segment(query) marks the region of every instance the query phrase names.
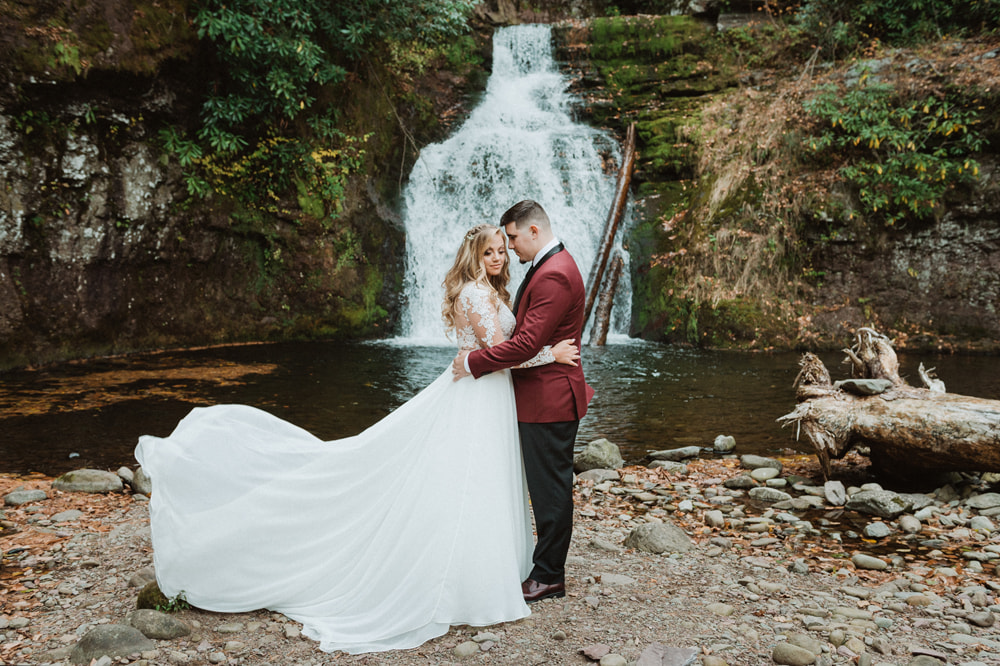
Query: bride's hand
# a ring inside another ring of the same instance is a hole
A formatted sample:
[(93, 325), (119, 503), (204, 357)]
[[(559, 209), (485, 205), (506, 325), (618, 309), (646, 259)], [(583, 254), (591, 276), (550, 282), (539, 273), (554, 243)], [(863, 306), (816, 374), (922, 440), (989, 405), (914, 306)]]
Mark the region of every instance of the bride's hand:
[(562, 341), (551, 347), (551, 351), (557, 363), (560, 363), (575, 366), (578, 364), (574, 362), (580, 358), (579, 350), (577, 346), (573, 344), (574, 339), (567, 339)]

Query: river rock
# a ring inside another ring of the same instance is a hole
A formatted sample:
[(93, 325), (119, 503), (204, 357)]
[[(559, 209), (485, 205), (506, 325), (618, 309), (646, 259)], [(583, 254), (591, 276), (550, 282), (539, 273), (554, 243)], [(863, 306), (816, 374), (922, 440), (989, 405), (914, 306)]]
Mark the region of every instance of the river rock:
[(782, 463), (775, 459), (751, 454), (747, 454), (740, 457), (741, 464), (745, 467), (752, 470), (763, 467), (768, 467), (776, 469), (780, 472), (783, 468)]
[(718, 435), (713, 442), (713, 450), (718, 453), (728, 453), (734, 450), (736, 445), (735, 438), (731, 436), (723, 435)]
[(996, 528), (993, 522), (986, 516), (975, 516), (970, 520), (969, 525), (970, 528), (977, 531), (981, 531), (989, 533), (995, 531)]
[(984, 628), (993, 626), (996, 621), (995, 614), (989, 611), (980, 611), (978, 612), (971, 613), (965, 617), (970, 623), (980, 627), (984, 627)]
[(757, 483), (747, 474), (743, 474), (727, 479), (723, 482), (723, 486), (730, 489), (748, 489), (757, 487)]
[(4, 504), (8, 506), (17, 506), (28, 503), (44, 500), (48, 498), (47, 492), (39, 489), (19, 489), (11, 492), (4, 496)]
[(688, 666), (696, 663), (696, 656), (699, 651), (693, 648), (680, 648), (669, 646), (654, 642), (645, 648), (634, 666)]
[(711, 510), (704, 513), (704, 520), (705, 524), (711, 527), (723, 527), (725, 524), (725, 517), (721, 510)]
[(843, 483), (838, 480), (832, 480), (826, 482), (823, 487), (824, 495), (827, 502), (833, 506), (844, 506), (847, 501), (847, 493)]
[(688, 446), (679, 448), (650, 452), (649, 457), (655, 460), (678, 461), (698, 457), (701, 451), (700, 447), (696, 446)]
[(135, 470), (132, 483), (133, 492), (149, 496), (152, 492), (152, 479), (147, 475), (142, 467), (140, 467)]
[(764, 482), (775, 478), (779, 475), (779, 471), (772, 467), (762, 467), (751, 470), (750, 477), (754, 480), (760, 482)]
[(621, 655), (615, 653), (611, 653), (602, 657), (599, 661), (599, 666), (628, 666), (628, 660)]
[(75, 521), (84, 515), (82, 511), (74, 509), (63, 511), (53, 515), (49, 519), (54, 523)]
[(900, 516), (899, 521), (899, 527), (904, 533), (911, 534), (915, 534), (920, 532), (922, 528), (921, 522), (914, 516), (908, 514)]
[(895, 492), (884, 490), (868, 490), (858, 492), (849, 498), (846, 505), (847, 509), (888, 519), (896, 517), (909, 509), (911, 504)]
[(606, 439), (602, 438), (591, 441), (579, 454), (574, 457), (574, 471), (579, 472), (595, 469), (619, 469), (625, 465), (618, 446)]
[(785, 642), (781, 642), (776, 644), (772, 652), (772, 659), (774, 663), (789, 666), (809, 666), (815, 662), (816, 655), (807, 649)]
[(126, 622), (131, 626), (137, 629), (145, 636), (152, 639), (171, 639), (189, 635), (191, 631), (191, 627), (181, 620), (163, 612), (149, 609), (138, 609), (126, 615)]
[(883, 522), (876, 521), (865, 526), (864, 533), (867, 537), (875, 539), (881, 539), (891, 535), (891, 528)]
[(884, 570), (888, 568), (888, 564), (883, 560), (876, 557), (861, 553), (855, 553), (850, 560), (859, 568), (873, 570)]
[(791, 633), (786, 636), (788, 644), (797, 646), (807, 650), (815, 655), (819, 655), (822, 651), (822, 643), (818, 640), (806, 634), (800, 633)]
[(73, 664), (88, 664), (94, 659), (98, 659), (105, 655), (113, 658), (156, 649), (155, 643), (144, 635), (137, 629), (128, 625), (114, 624), (99, 625), (87, 632), (71, 651), (69, 659)]
[(578, 480), (591, 481), (596, 484), (602, 483), (606, 481), (616, 481), (620, 479), (620, 475), (616, 470), (595, 468), (582, 472), (576, 476)]
[(664, 469), (669, 473), (685, 475), (689, 472), (687, 465), (679, 462), (666, 460), (654, 460), (648, 466), (648, 468), (653, 469), (661, 468)]
[(689, 551), (692, 547), (692, 541), (684, 531), (670, 523), (648, 523), (637, 527), (631, 531), (624, 543), (626, 547), (653, 553), (678, 552), (682, 553)]
[(131, 485), (134, 478), (134, 473), (129, 467), (121, 466), (117, 471), (117, 475), (121, 478), (124, 483)]
[(122, 479), (116, 474), (111, 472), (93, 469), (82, 469), (69, 472), (55, 479), (52, 484), (53, 489), (66, 492), (104, 493), (121, 491), (123, 487)]
[(749, 496), (753, 499), (762, 502), (776, 502), (787, 501), (792, 499), (791, 495), (783, 491), (768, 487), (757, 487), (749, 490)]
[(454, 648), (453, 653), (457, 658), (467, 658), (479, 654), (481, 650), (478, 644), (473, 641), (465, 641)]
[(866, 379), (859, 378), (836, 381), (833, 388), (838, 388), (856, 395), (868, 396), (881, 394), (891, 389), (893, 385), (892, 381), (885, 379)]
[(966, 502), (967, 506), (979, 510), (1000, 507), (1000, 493), (991, 493), (983, 493), (969, 498)]

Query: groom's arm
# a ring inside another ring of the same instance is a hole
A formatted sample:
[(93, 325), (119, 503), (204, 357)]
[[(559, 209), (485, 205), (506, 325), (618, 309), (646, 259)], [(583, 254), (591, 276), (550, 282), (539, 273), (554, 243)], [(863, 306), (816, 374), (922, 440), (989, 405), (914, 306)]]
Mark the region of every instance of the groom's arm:
[(544, 345), (551, 343), (554, 334), (571, 304), (568, 298), (570, 287), (567, 277), (559, 271), (543, 272), (535, 276), (530, 287), (530, 302), (517, 333), (507, 341), (492, 347), (471, 352), (467, 359), (470, 373), (477, 378), (488, 372), (514, 367), (535, 357)]

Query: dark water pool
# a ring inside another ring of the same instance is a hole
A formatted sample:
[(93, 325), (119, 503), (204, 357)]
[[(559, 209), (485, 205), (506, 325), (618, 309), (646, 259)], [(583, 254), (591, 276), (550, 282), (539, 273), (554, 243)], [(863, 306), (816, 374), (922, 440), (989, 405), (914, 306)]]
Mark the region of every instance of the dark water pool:
[[(302, 426), (324, 439), (333, 439), (357, 433), (402, 403), (448, 367), (454, 351), (446, 347), (407, 346), (390, 343), (350, 343), (317, 342), (249, 345), (110, 358), (0, 374), (0, 472), (56, 474), (80, 467), (114, 468), (135, 463), (131, 453), (140, 434), (166, 435), (193, 406), (225, 402), (251, 404)], [(787, 447), (808, 451), (790, 429), (781, 429), (774, 420), (794, 407), (792, 383), (797, 373), (799, 353), (752, 354), (695, 350), (636, 342), (584, 349), (585, 371), (597, 394), (581, 427), (578, 445), (603, 435), (618, 444), (628, 462), (639, 462), (648, 451), (692, 445), (709, 446), (719, 433), (736, 437), (738, 453), (770, 454)], [(918, 362), (935, 367), (951, 392), (1000, 399), (1000, 357), (901, 356), (903, 374), (914, 384)], [(841, 353), (822, 356), (835, 379), (845, 377)]]

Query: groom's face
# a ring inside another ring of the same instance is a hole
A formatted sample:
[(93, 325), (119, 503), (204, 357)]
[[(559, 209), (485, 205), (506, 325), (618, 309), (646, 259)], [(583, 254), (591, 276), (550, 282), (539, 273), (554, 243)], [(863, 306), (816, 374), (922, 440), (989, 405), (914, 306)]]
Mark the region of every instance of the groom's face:
[(517, 255), (521, 263), (527, 263), (533, 260), (538, 250), (537, 243), (538, 233), (537, 228), (533, 225), (526, 226), (522, 229), (518, 229), (516, 223), (512, 222), (505, 225), (505, 232), (507, 236), (509, 249)]

